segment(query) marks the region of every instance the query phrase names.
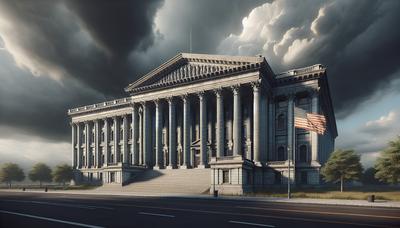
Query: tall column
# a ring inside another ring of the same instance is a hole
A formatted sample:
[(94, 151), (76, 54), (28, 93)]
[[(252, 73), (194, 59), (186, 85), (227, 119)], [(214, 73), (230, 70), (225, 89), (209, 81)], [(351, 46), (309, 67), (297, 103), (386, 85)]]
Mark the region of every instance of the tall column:
[(233, 88), (232, 86), (233, 94), (233, 100), (234, 104), (233, 113), (233, 154), (234, 156), (241, 155), (242, 153), (241, 149), (242, 147), (241, 143), (242, 139), (241, 134), (242, 123), (241, 118), (241, 106), (240, 87), (238, 86), (234, 86)]
[(139, 126), (138, 119), (138, 112), (137, 108), (135, 104), (133, 104), (132, 107), (132, 147), (133, 161), (133, 165), (138, 165), (139, 163), (139, 156), (138, 139), (138, 130)]
[(113, 136), (114, 140), (114, 152), (113, 150), (114, 155), (114, 159), (113, 163), (118, 163), (119, 159), (119, 152), (118, 154), (119, 148), (119, 141), (118, 137), (119, 133), (119, 122), (117, 117), (115, 115), (113, 118), (113, 128), (114, 132)]
[(90, 131), (89, 122), (85, 122), (85, 148), (86, 152), (85, 163), (85, 167), (88, 168), (90, 167)]
[(82, 166), (82, 150), (81, 146), (82, 140), (82, 128), (80, 123), (78, 121), (77, 126), (77, 168), (81, 168)]
[(127, 115), (124, 115), (123, 118), (123, 160), (122, 162), (126, 164), (127, 164), (129, 160), (128, 145), (128, 129), (129, 131), (128, 124), (128, 120)]
[(101, 130), (99, 126), (99, 121), (97, 120), (95, 120), (94, 123), (95, 137), (94, 135), (95, 151), (95, 157), (94, 166), (97, 168), (99, 168), (101, 165), (100, 141), (101, 133), (100, 135)]
[(294, 138), (294, 102), (295, 94), (290, 94), (288, 97), (288, 105), (287, 120), (288, 118), (287, 124), (288, 122), (287, 128), (287, 132), (288, 140), (287, 138), (288, 148), (288, 160), (292, 160), (292, 162), (294, 162), (293, 159), (295, 157), (293, 157), (295, 149), (294, 146), (295, 139)]
[(256, 83), (252, 83), (253, 93), (253, 145), (254, 161), (256, 165), (260, 165), (261, 160), (260, 147), (260, 84), (261, 83), (257, 82)]
[(206, 99), (204, 92), (201, 92), (197, 95), (199, 96), (200, 114), (200, 119), (199, 123), (200, 127), (200, 163), (198, 167), (199, 168), (205, 168), (208, 163), (207, 154), (207, 113), (206, 106), (207, 108)]
[(144, 141), (143, 140), (144, 136), (143, 131), (143, 116), (144, 112), (142, 107), (142, 111), (139, 115), (139, 129), (138, 133), (139, 141), (139, 160), (138, 160), (140, 165), (144, 165), (143, 152), (144, 151), (143, 148), (144, 147), (143, 144)]
[(106, 118), (103, 119), (104, 125), (104, 151), (103, 149), (104, 155), (104, 162), (103, 166), (107, 166), (109, 162), (109, 130), (109, 126), (108, 119)]
[(190, 106), (190, 100), (187, 94), (186, 96), (182, 96), (183, 104), (183, 164), (180, 168), (186, 168), (190, 167), (190, 125), (191, 121)]
[(72, 135), (71, 141), (72, 139), (72, 167), (73, 169), (76, 168), (77, 161), (76, 146), (76, 127), (75, 123), (72, 123), (71, 121), (71, 128), (72, 132), (71, 137)]
[(175, 102), (173, 98), (169, 98), (168, 100), (169, 108), (169, 164), (167, 168), (170, 169), (175, 168), (176, 166), (176, 120), (175, 111), (176, 113), (175, 106)]
[(223, 98), (222, 89), (219, 89), (215, 91), (216, 97), (216, 113), (217, 111), (216, 118), (216, 131), (217, 129), (216, 136), (216, 156), (219, 157), (223, 157), (224, 155), (224, 143), (225, 145), (224, 132), (225, 128), (224, 121), (224, 111)]
[[(313, 161), (317, 161), (318, 159), (318, 142), (319, 138), (317, 132), (313, 131), (311, 131), (311, 160)], [(318, 91), (316, 90), (312, 92), (311, 97), (312, 113), (317, 114), (319, 114), (319, 102)]]
[(150, 122), (150, 115), (149, 104), (148, 104), (145, 102), (143, 102), (143, 130), (142, 128), (143, 134), (143, 163), (148, 167), (152, 166), (151, 165), (151, 140), (150, 135), (151, 137), (150, 127), (151, 129)]
[(163, 164), (162, 145), (162, 131), (163, 125), (162, 127), (163, 121), (163, 116), (162, 105), (160, 100), (157, 100), (153, 103), (155, 103), (155, 129), (156, 130), (155, 137), (156, 142), (155, 143), (156, 150), (155, 155), (155, 169), (158, 169), (162, 167), (164, 163)]

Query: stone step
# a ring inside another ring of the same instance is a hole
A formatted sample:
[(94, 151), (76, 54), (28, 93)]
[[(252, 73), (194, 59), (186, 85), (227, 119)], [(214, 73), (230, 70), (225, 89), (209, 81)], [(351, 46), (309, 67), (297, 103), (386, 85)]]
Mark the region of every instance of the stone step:
[(105, 185), (99, 188), (99, 190), (110, 191), (137, 192), (166, 193), (179, 193), (200, 194), (206, 191), (210, 188), (211, 180), (211, 169), (161, 169), (159, 170), (147, 170), (139, 174), (133, 178), (131, 183), (124, 186), (120, 186), (112, 184)]

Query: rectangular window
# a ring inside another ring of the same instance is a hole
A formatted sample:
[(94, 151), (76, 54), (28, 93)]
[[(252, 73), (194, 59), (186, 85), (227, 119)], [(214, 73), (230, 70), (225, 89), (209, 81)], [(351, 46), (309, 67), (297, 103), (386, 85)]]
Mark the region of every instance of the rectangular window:
[(223, 170), (222, 172), (223, 178), (222, 182), (225, 184), (229, 184), (229, 170)]

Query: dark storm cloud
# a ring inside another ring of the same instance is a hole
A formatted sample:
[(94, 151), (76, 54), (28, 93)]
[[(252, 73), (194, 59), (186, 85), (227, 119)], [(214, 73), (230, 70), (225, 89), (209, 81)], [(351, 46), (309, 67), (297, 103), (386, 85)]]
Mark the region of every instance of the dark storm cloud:
[[(158, 6), (162, 6), (160, 1), (145, 1), (141, 2), (121, 1), (114, 5), (110, 2), (96, 2), (96, 7), (87, 7), (88, 1), (70, 2), (66, 5), (64, 1), (0, 1), (0, 37), (8, 52), (2, 51), (0, 58), (1, 72), (0, 99), (0, 125), (17, 129), (22, 133), (41, 136), (53, 140), (67, 140), (69, 131), (66, 112), (68, 108), (88, 104), (123, 95), (123, 87), (129, 83), (128, 75), (132, 72), (125, 54), (137, 48), (143, 49), (152, 43), (153, 37), (152, 29), (153, 25), (152, 19)], [(16, 67), (8, 53), (9, 51), (19, 68)], [(111, 23), (106, 23), (103, 18), (107, 18)]]
[(281, 0), (260, 7), (250, 15), (242, 32), (228, 37), (223, 41), (219, 49), (223, 52), (231, 54), (256, 54), (262, 52), (270, 62), (275, 70), (279, 71), (319, 63), (327, 65), (331, 90), (337, 117), (343, 118), (354, 112), (359, 105), (380, 90), (389, 87), (394, 75), (399, 69), (400, 55), (400, 30), (396, 28), (400, 18), (400, 1), (306, 1), (302, 2)]
[[(25, 135), (30, 135), (30, 138), (39, 138), (43, 136), (49, 140), (59, 141), (60, 140), (64, 141), (68, 140), (67, 129), (69, 129), (67, 114), (65, 110), (78, 104), (85, 104), (102, 100), (102, 95), (91, 89), (69, 79), (65, 80), (63, 85), (53, 80), (43, 77), (33, 78), (28, 71), (22, 71), (14, 65), (10, 55), (4, 52), (0, 52), (0, 108), (0, 138), (15, 138), (16, 135), (20, 139)], [(25, 141), (30, 141), (28, 137)]]
[[(19, 137), (23, 134), (47, 138), (49, 140), (69, 140), (68, 118), (66, 112), (68, 108), (94, 103), (126, 95), (123, 91), (124, 86), (162, 62), (163, 58), (168, 58), (187, 48), (187, 39), (181, 34), (176, 34), (179, 38), (173, 45), (157, 46), (155, 41), (161, 41), (164, 34), (154, 33), (154, 19), (157, 11), (164, 3), (160, 1), (62, 1), (41, 0), (39, 1), (0, 1), (0, 39), (6, 50), (0, 51), (0, 97), (0, 116), (1, 138)], [(177, 16), (177, 20), (166, 29), (170, 31), (177, 28), (180, 33), (192, 25), (194, 50), (201, 52), (212, 52), (220, 40), (226, 35), (241, 28), (241, 20), (254, 7), (263, 1), (236, 2), (226, 1), (211, 2), (190, 1), (174, 2), (181, 9), (161, 20), (169, 20)], [(141, 64), (146, 59), (143, 55), (153, 56), (149, 52), (156, 53), (149, 64)], [(135, 53), (130, 58), (128, 53)]]
[[(372, 96), (376, 91), (386, 89), (390, 84), (393, 79), (393, 75), (400, 69), (400, 30), (394, 28), (400, 19), (400, 1), (379, 1), (374, 2), (367, 2), (352, 4), (343, 12), (342, 7), (337, 7), (332, 10), (333, 17), (329, 18), (326, 26), (338, 31), (326, 31), (326, 34), (335, 34), (335, 36), (330, 38), (327, 42), (329, 46), (326, 51), (334, 56), (324, 54), (321, 60), (329, 66), (329, 72), (332, 91), (334, 98), (334, 103), (339, 117), (343, 117), (353, 112), (355, 107)], [(354, 23), (345, 23), (349, 21)]]
[(96, 40), (106, 47), (110, 51), (114, 54), (120, 56), (124, 56), (134, 49), (144, 49), (151, 45), (153, 41), (152, 32), (153, 16), (161, 4), (161, 1), (113, 1), (113, 2), (106, 0), (86, 1), (74, 0), (72, 1), (66, 1), (69, 8), (78, 15), (84, 25)]

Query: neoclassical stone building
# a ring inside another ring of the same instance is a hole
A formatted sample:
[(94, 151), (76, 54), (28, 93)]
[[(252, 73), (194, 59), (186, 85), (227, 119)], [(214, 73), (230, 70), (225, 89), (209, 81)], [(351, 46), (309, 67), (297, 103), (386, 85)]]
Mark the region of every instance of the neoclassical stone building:
[[(208, 169), (211, 176), (210, 190), (216, 189), (223, 193), (232, 193), (237, 194), (287, 182), (288, 178), (288, 160), (291, 161), (290, 177), (294, 184), (320, 184), (319, 170), (334, 148), (334, 141), (337, 135), (336, 123), (331, 101), (326, 70), (322, 65), (314, 65), (277, 74), (273, 72), (264, 57), (210, 55), (181, 53), (127, 86), (125, 90), (129, 95), (124, 98), (67, 110), (71, 118), (72, 134), (72, 164), (75, 170), (75, 182), (118, 183), (123, 184), (135, 181), (135, 177), (145, 170), (152, 169)], [(322, 114), (327, 118), (327, 130), (324, 135), (318, 135), (314, 132), (294, 128), (293, 110), (295, 105), (310, 112)]]

